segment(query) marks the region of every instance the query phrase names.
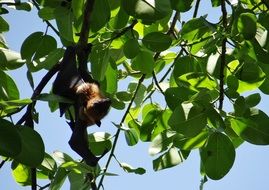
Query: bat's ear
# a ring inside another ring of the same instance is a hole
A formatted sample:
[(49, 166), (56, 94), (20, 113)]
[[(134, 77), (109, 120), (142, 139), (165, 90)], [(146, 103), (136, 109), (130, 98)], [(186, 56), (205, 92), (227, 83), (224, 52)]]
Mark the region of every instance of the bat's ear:
[(101, 127), (101, 121), (99, 120), (100, 121), (96, 121), (96, 125), (99, 127)]

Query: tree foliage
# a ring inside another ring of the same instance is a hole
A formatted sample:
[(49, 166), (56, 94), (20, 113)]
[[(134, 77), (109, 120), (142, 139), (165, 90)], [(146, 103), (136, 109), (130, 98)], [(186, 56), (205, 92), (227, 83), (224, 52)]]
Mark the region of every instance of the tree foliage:
[[(237, 149), (244, 141), (257, 145), (269, 145), (269, 116), (257, 107), (261, 99), (261, 93), (269, 95), (269, 68), (268, 64), (269, 56), (269, 0), (211, 0), (212, 6), (219, 10), (219, 20), (215, 23), (209, 22), (206, 15), (199, 15), (200, 1), (166, 0), (125, 0), (36, 0), (24, 2), (8, 0), (0, 2), (0, 126), (0, 155), (4, 157), (1, 166), (7, 161), (12, 163), (12, 170), (15, 181), (24, 186), (31, 185), (36, 188), (36, 178), (46, 178), (50, 180), (49, 189), (60, 189), (65, 180), (69, 179), (72, 189), (98, 189), (103, 186), (104, 177), (114, 174), (106, 173), (111, 161), (116, 158), (115, 151), (120, 133), (124, 133), (128, 146), (135, 146), (139, 141), (150, 142), (149, 154), (157, 157), (153, 160), (153, 169), (157, 171), (176, 166), (186, 160), (192, 150), (199, 149), (201, 158), (201, 174), (206, 182), (207, 177), (216, 180), (223, 178), (233, 166)], [(112, 109), (122, 110), (122, 119), (120, 123), (113, 123), (118, 128), (116, 134), (109, 134), (105, 132), (92, 133), (88, 136), (91, 148), (96, 155), (102, 155), (104, 151), (109, 150), (109, 156), (104, 170), (101, 166), (93, 168), (72, 158), (65, 153), (56, 152), (52, 155), (45, 153), (45, 146), (41, 136), (34, 130), (34, 124), (38, 124), (38, 114), (35, 108), (36, 101), (48, 101), (51, 112), (57, 109), (56, 102), (66, 102), (67, 100), (42, 90), (49, 80), (57, 71), (66, 46), (80, 44), (82, 36), (85, 32), (83, 25), (88, 22), (89, 26), (85, 42), (92, 44), (92, 50), (89, 56), (89, 68), (94, 79), (100, 82), (102, 89), (112, 101)], [(19, 53), (9, 49), (4, 38), (4, 33), (9, 31), (9, 23), (1, 16), (8, 13), (11, 8), (28, 12), (33, 8), (38, 9), (38, 15), (47, 25), (47, 31), (35, 31), (24, 40)], [(7, 71), (17, 69), (23, 66), (26, 67), (30, 86), (35, 89), (33, 96), (26, 99), (20, 99), (20, 90)], [(139, 174), (145, 174), (144, 168), (134, 168), (128, 164), (118, 162), (125, 172)], [(32, 73), (48, 71), (38, 85), (34, 86)], [(16, 123), (8, 118), (25, 110), (27, 111)], [(93, 177), (96, 187), (84, 180), (89, 174)], [(226, 112), (223, 103), (231, 104), (234, 111)], [(193, 17), (183, 21), (182, 15), (193, 12)], [(127, 89), (122, 89), (118, 83), (128, 83)], [(93, 8), (89, 10), (85, 9), (87, 3), (92, 3)], [(165, 102), (159, 102), (160, 97), (164, 97)], [(52, 30), (53, 35), (48, 34), (48, 30)], [(84, 17), (88, 11), (89, 19)], [(61, 42), (57, 44), (57, 37)]]

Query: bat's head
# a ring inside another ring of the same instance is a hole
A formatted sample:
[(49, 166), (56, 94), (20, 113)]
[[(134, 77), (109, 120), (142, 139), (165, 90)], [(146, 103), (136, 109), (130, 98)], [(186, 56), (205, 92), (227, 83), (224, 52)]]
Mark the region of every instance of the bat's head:
[(79, 96), (81, 104), (80, 103), (79, 113), (80, 119), (86, 122), (88, 126), (95, 124), (99, 124), (100, 126), (100, 120), (105, 116), (106, 116), (109, 110), (111, 104), (111, 100), (110, 99), (105, 97), (100, 90), (99, 85), (95, 83), (83, 83), (77, 87), (76, 92)]

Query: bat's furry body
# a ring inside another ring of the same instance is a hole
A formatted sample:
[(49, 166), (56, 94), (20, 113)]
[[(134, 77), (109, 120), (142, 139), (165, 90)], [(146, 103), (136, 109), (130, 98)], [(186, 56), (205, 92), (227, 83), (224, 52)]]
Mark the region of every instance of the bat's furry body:
[(75, 121), (71, 121), (70, 125), (73, 131), (73, 133), (69, 142), (71, 148), (79, 154), (90, 165), (96, 165), (98, 160), (91, 152), (88, 147), (87, 134), (86, 128), (94, 124), (101, 125), (100, 121), (108, 112), (111, 102), (109, 98), (105, 98), (100, 89), (99, 84), (88, 76), (83, 76), (79, 71), (76, 64), (76, 51), (75, 47), (71, 46), (66, 49), (63, 59), (61, 63), (61, 68), (53, 84), (53, 88), (52, 90), (54, 94), (62, 96), (71, 100), (75, 103), (71, 104), (65, 103), (59, 103), (60, 115), (62, 116), (66, 111), (69, 107), (73, 105), (75, 110)]

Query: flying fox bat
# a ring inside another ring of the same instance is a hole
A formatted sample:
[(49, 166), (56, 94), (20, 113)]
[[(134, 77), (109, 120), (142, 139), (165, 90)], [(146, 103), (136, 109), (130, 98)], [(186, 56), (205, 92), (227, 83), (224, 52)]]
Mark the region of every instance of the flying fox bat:
[(66, 50), (63, 58), (61, 62), (61, 67), (53, 84), (52, 92), (57, 95), (70, 99), (74, 103), (59, 103), (60, 115), (61, 116), (68, 110), (70, 106), (74, 105), (75, 115), (75, 120), (70, 122), (69, 124), (73, 132), (69, 143), (72, 149), (76, 152), (85, 160), (87, 164), (93, 166), (97, 165), (99, 158), (92, 154), (92, 153), (88, 147), (87, 132), (86, 128), (89, 126), (96, 124), (96, 125), (100, 126), (101, 124), (100, 120), (107, 114), (111, 103), (110, 99), (104, 96), (101, 91), (98, 83), (90, 77), (85, 75), (86, 72), (81, 73), (78, 68), (76, 62), (76, 48), (72, 46), (68, 46)]

